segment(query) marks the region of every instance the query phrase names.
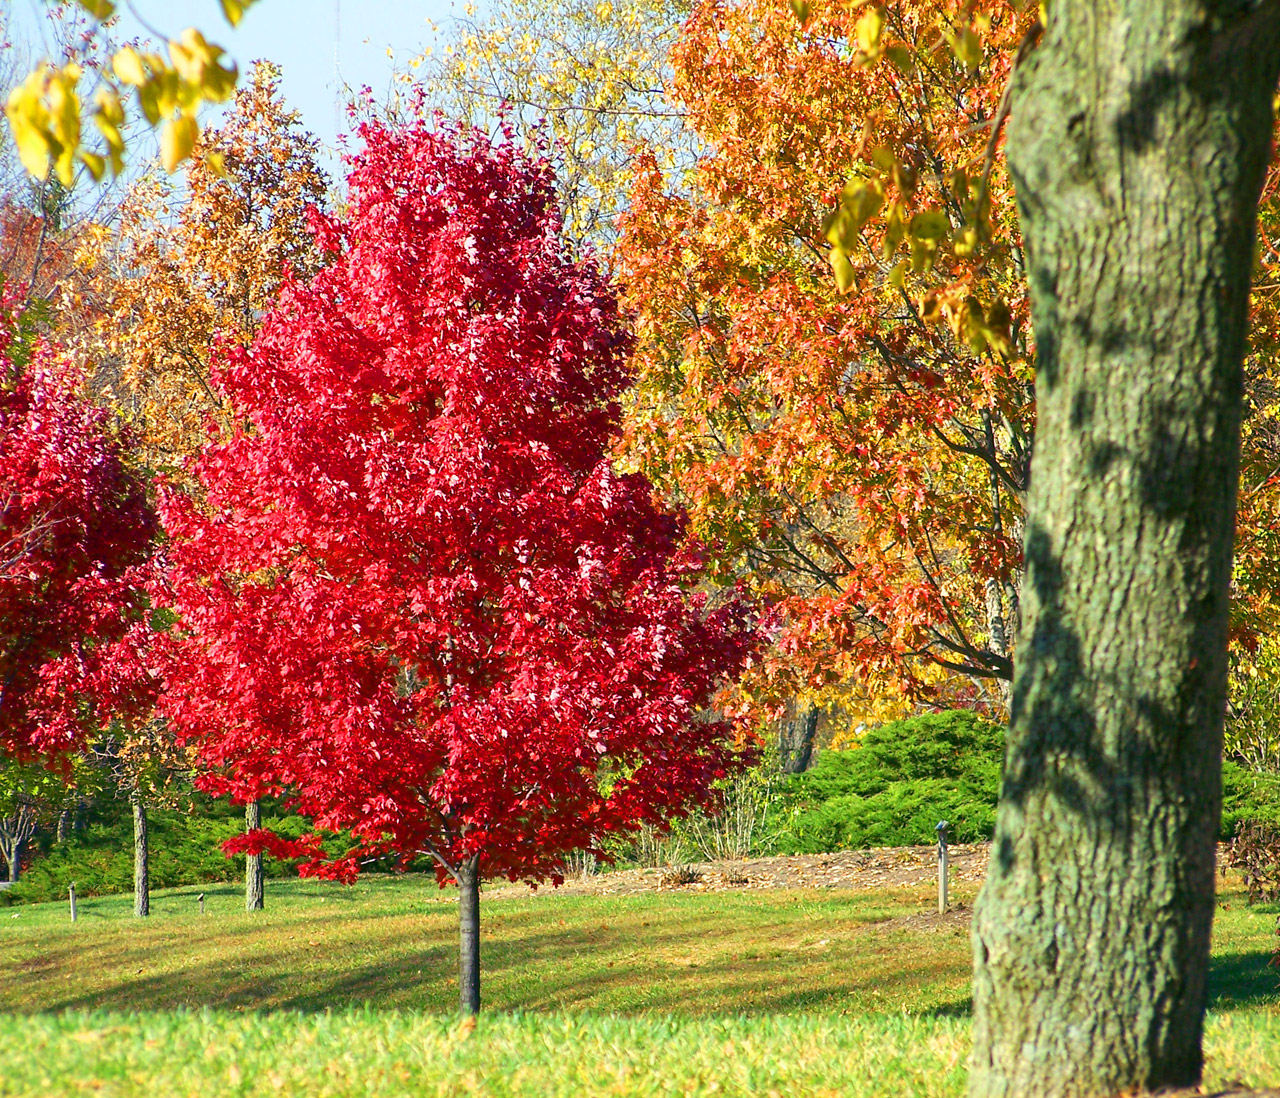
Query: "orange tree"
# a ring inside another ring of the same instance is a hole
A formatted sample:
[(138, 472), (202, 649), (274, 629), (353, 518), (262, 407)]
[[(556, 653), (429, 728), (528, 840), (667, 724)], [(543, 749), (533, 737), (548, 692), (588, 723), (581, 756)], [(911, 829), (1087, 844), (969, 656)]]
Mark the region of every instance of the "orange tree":
[(1002, 691), (989, 688), (1010, 676), (1010, 637), (1017, 612), (1021, 502), (1027, 483), (1034, 396), (1022, 272), (1010, 183), (992, 150), (991, 129), (1016, 49), (1032, 20), (999, 3), (973, 3), (961, 12), (935, 0), (878, 7), (814, 3), (793, 14), (770, 0), (700, 5), (672, 55), (675, 95), (707, 149), (684, 192), (671, 193), (655, 170), (641, 173), (623, 222), (622, 265), (638, 332), (637, 390), (628, 415), (629, 457), (687, 506), (695, 533), (718, 547), (725, 572), (746, 572), (784, 610), (767, 694), (835, 684), (854, 675), (933, 699), (1002, 706)]
[[(754, 1), (744, 4), (709, 2), (696, 9), (671, 56), (674, 96), (706, 149), (683, 190), (674, 191), (654, 169), (640, 172), (623, 223), (620, 264), (638, 331), (637, 390), (628, 414), (628, 457), (687, 506), (695, 532), (718, 549), (723, 571), (746, 574), (782, 607), (781, 629), (761, 688), (764, 699), (870, 682), (873, 694), (1004, 709), (1018, 617), (1023, 507), (1034, 434), (1035, 350), (1028, 324), (1024, 262), (1001, 134), (1011, 70), (1038, 40), (1034, 14), (997, 1), (955, 5), (937, 0), (855, 6)], [(1275, 377), (1280, 178), (1273, 166), (1260, 204), (1259, 276), (1254, 294), (1233, 622), (1238, 693), (1274, 661), (1280, 486), (1280, 386)]]

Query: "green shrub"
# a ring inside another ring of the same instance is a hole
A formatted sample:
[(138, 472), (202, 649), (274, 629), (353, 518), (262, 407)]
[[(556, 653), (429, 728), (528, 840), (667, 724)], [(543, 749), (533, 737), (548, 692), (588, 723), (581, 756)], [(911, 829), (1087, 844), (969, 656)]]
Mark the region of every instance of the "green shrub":
[[(74, 882), (81, 897), (133, 890), (133, 837), (131, 809), (113, 804), (83, 831), (75, 832), (64, 844), (46, 845), (25, 870), (19, 883), (0, 895), (0, 903), (41, 902), (65, 897), (69, 883)], [(221, 843), (244, 829), (243, 809), (224, 802), (211, 802), (202, 797), (198, 810), (189, 812), (154, 809), (148, 812), (149, 876), (152, 889), (238, 879), (244, 872), (243, 858), (229, 858), (221, 851)], [(264, 812), (264, 825), (287, 837), (296, 839), (306, 828), (305, 820), (295, 815), (273, 820)], [(294, 867), (265, 857), (264, 872), (271, 877), (291, 876)]]
[[(928, 844), (934, 841), (937, 821), (947, 819), (952, 842), (989, 840), (993, 832), (1005, 729), (964, 710), (907, 718), (867, 732), (856, 747), (822, 753), (811, 771), (788, 779), (781, 799), (793, 818), (779, 839), (781, 853), (816, 853), (883, 846)], [(1229, 759), (1223, 763), (1223, 809), (1220, 836), (1225, 842), (1233, 838), (1245, 823), (1258, 823), (1280, 830), (1280, 775), (1251, 771)]]
[(1280, 830), (1280, 775), (1249, 770), (1232, 760), (1225, 760), (1222, 767), (1223, 790), (1223, 805), (1220, 837), (1225, 841), (1234, 838), (1242, 825), (1252, 822), (1266, 825), (1275, 830)]
[(967, 711), (952, 711), (900, 720), (867, 732), (855, 748), (822, 752), (812, 770), (789, 779), (783, 792), (794, 813), (791, 825), (780, 839), (779, 849), (788, 853), (818, 853), (846, 849), (933, 843), (936, 823), (946, 819), (952, 841), (969, 842), (990, 839), (993, 828), (1004, 742), (1004, 728)]

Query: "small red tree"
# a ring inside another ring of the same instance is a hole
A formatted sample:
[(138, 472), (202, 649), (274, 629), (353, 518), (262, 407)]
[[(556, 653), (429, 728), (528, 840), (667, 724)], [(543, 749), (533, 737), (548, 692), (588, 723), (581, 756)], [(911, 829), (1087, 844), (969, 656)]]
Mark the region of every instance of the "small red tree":
[[(309, 283), (287, 285), (248, 352), (233, 352), (218, 380), (245, 429), (207, 449), (192, 468), (205, 495), (169, 497), (162, 513), (170, 535), (169, 580), (182, 631), (169, 681), (168, 711), (238, 799), (283, 793), (321, 829), (351, 831), (360, 849), (328, 862), (313, 835), (303, 871), (349, 878), (369, 854), (428, 855), (460, 887), (462, 1008), (478, 1010), (478, 882), (483, 876), (557, 880), (567, 853), (697, 804), (736, 761), (731, 724), (704, 716), (716, 681), (737, 672), (754, 641), (738, 604), (711, 610), (684, 589), (694, 561), (678, 558), (679, 525), (655, 507), (647, 480), (615, 473), (605, 455), (618, 422), (628, 340), (612, 297), (594, 266), (569, 260), (562, 247), (547, 165), (467, 127), (364, 128), (365, 151), (353, 161), (346, 220), (316, 219), (317, 234), (333, 263)], [(236, 846), (298, 854), (260, 831)]]
[(24, 758), (38, 756), (48, 761), (77, 748), (107, 713), (124, 712), (147, 684), (127, 658), (129, 632), (144, 628), (142, 601), (128, 575), (147, 555), (155, 525), (141, 483), (127, 471), (106, 413), (83, 397), (80, 378), (51, 345), (22, 341), (15, 312), (6, 305), (0, 311), (0, 751)]

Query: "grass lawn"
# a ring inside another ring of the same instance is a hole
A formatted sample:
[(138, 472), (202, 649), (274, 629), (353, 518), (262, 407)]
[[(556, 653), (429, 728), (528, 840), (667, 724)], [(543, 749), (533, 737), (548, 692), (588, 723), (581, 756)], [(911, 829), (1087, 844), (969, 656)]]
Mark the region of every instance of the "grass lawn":
[[(149, 921), (132, 920), (130, 897), (84, 899), (73, 927), (63, 905), (28, 905), (0, 911), (0, 1095), (88, 1094), (493, 1095), (961, 1095), (969, 1027), (967, 928), (928, 917), (928, 892), (753, 891), (496, 897), (482, 901), (484, 1017), (472, 1033), (456, 1022), (456, 909), (450, 896), (419, 880), (370, 877), (351, 888), (316, 882), (269, 882), (267, 912), (247, 916), (235, 886), (206, 886), (208, 913), (200, 917), (192, 887), (155, 894)], [(1272, 909), (1248, 909), (1237, 894), (1226, 894), (1216, 920), (1209, 1080), (1280, 1083), (1280, 979), (1268, 965), (1276, 917)]]

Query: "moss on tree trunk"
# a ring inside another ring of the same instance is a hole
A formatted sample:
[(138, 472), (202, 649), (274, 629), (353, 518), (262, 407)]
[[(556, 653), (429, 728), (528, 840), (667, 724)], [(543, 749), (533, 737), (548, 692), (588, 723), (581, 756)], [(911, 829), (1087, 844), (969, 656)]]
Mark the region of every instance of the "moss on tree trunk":
[(970, 1086), (973, 1096), (1104, 1095), (1130, 1087), (1194, 1083), (1200, 1076), (1219, 795), (1228, 609), (1247, 307), (1258, 195), (1270, 146), (1277, 63), (1277, 4), (1054, 0), (1043, 40), (1018, 72), (1008, 144), (1028, 262), (1038, 354), (1037, 431), (1026, 523), (1026, 571), (1005, 775), (990, 868), (975, 918), (975, 1045)]

